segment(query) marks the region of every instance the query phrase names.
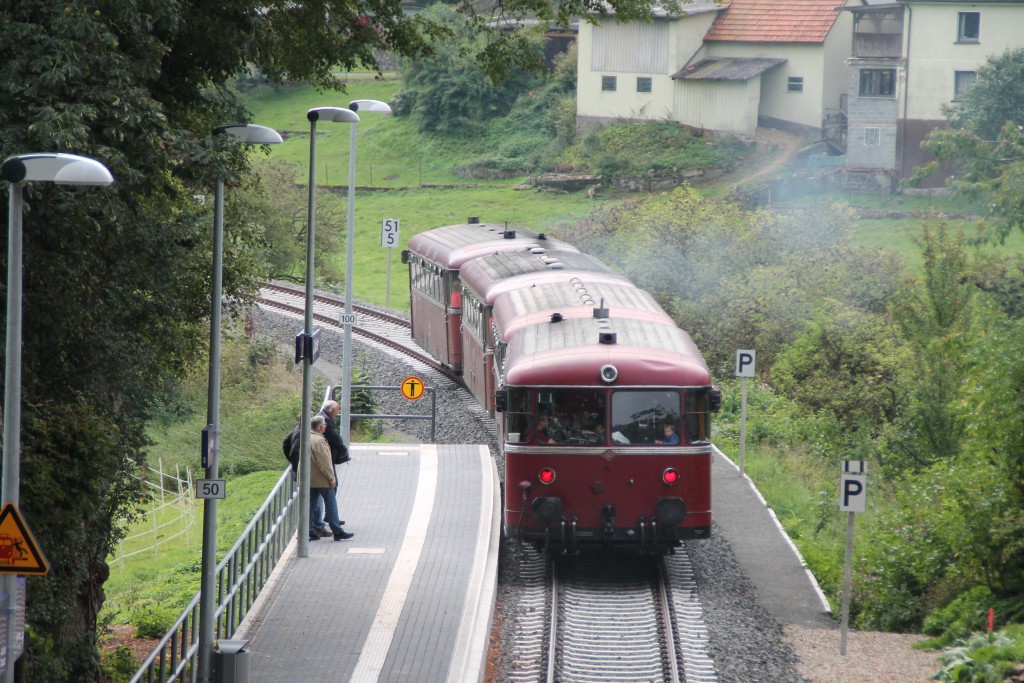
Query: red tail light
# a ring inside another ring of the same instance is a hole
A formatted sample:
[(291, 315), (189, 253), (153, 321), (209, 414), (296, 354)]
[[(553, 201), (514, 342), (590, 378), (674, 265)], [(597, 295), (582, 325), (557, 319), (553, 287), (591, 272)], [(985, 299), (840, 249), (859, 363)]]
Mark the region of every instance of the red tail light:
[(668, 468), (663, 472), (662, 477), (664, 483), (668, 485), (674, 485), (679, 479), (679, 474), (676, 470), (672, 468)]
[(539, 471), (538, 477), (539, 481), (543, 484), (548, 485), (552, 484), (556, 479), (556, 474), (553, 468), (544, 468)]

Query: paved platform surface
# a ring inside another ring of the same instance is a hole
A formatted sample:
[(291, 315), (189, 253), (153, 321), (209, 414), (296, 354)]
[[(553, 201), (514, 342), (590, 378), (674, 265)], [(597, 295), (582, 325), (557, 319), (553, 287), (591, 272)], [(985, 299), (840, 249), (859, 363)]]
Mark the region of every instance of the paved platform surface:
[(309, 557), (297, 558), (294, 540), (233, 640), (248, 639), (250, 683), (381, 682), (396, 683), (477, 682), (483, 679), (496, 589), (500, 517), (500, 493), (497, 475), (486, 445), (355, 444), (350, 450), (353, 461), (339, 467), (339, 514), (355, 538), (337, 542), (328, 537), (309, 544)]
[(737, 559), (756, 588), (759, 601), (782, 624), (794, 624), (815, 628), (835, 628), (829, 604), (796, 547), (783, 530), (774, 513), (746, 475), (740, 473), (739, 467), (715, 447), (712, 474), (712, 500), (713, 520), (730, 544)]

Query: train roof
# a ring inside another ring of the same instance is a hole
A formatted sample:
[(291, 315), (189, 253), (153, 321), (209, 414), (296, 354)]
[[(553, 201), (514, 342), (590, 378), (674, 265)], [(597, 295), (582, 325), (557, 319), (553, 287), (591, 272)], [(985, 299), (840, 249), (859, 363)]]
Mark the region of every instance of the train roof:
[(517, 289), (501, 293), (495, 298), (493, 306), (494, 319), (501, 336), (505, 339), (521, 328), (549, 321), (552, 315), (557, 314), (567, 319), (589, 317), (629, 318), (669, 324), (675, 324), (650, 294), (630, 283), (608, 282), (592, 282), (585, 278), (578, 278), (571, 282), (565, 281)]
[(493, 304), (497, 296), (505, 292), (526, 287), (538, 287), (549, 283), (568, 282), (583, 280), (593, 283), (608, 283), (631, 284), (628, 278), (615, 271), (596, 258), (576, 251), (548, 250), (543, 253), (518, 252), (502, 253), (476, 259), (466, 264), (460, 274), (461, 280), (478, 299), (489, 305)]
[[(505, 386), (564, 386), (568, 385), (623, 386), (705, 386), (711, 383), (710, 373), (698, 349), (688, 334), (673, 325), (634, 319), (610, 319), (578, 318), (540, 324), (525, 328), (510, 337), (503, 374)], [(615, 366), (617, 373), (616, 381), (606, 385), (601, 379), (601, 369), (607, 365)]]
[(528, 252), (535, 249), (557, 249), (565, 251), (579, 251), (572, 245), (525, 228), (491, 223), (464, 223), (433, 229), (413, 236), (408, 243), (410, 251), (448, 269), (458, 270), (468, 261), (491, 254), (514, 251)]

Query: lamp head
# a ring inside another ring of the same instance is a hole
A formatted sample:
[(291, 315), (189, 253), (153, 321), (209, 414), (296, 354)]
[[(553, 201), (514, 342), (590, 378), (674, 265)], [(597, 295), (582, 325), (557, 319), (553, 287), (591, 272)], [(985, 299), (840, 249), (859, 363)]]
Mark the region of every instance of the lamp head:
[(21, 154), (8, 158), (0, 168), (0, 178), (12, 183), (24, 182), (52, 182), (57, 184), (94, 186), (111, 184), (115, 180), (105, 165), (93, 159), (72, 154), (56, 153)]
[(383, 113), (388, 114), (392, 113), (390, 106), (384, 102), (376, 100), (363, 99), (350, 102), (349, 107), (352, 111), (357, 111), (361, 110), (367, 112)]
[(230, 124), (216, 127), (213, 131), (214, 135), (222, 134), (227, 135), (245, 144), (256, 145), (282, 143), (283, 139), (277, 131), (269, 127), (253, 124)]
[(344, 122), (355, 123), (360, 121), (359, 116), (352, 110), (339, 107), (319, 107), (308, 110), (307, 115), (307, 119), (311, 122), (315, 122), (321, 119), (333, 122)]

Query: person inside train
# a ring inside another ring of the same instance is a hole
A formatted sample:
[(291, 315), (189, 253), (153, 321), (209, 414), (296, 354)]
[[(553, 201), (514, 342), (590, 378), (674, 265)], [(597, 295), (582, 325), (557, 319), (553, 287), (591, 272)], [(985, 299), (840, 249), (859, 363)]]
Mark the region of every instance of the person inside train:
[(538, 417), (536, 423), (536, 428), (532, 430), (528, 428), (521, 432), (520, 443), (529, 443), (535, 435), (537, 443), (546, 444), (552, 444), (557, 442), (549, 435), (549, 419), (546, 414), (542, 413)]
[(655, 439), (655, 444), (660, 445), (672, 446), (673, 445), (679, 445), (680, 441), (680, 437), (676, 433), (674, 424), (670, 423), (666, 423), (664, 426), (664, 439)]

